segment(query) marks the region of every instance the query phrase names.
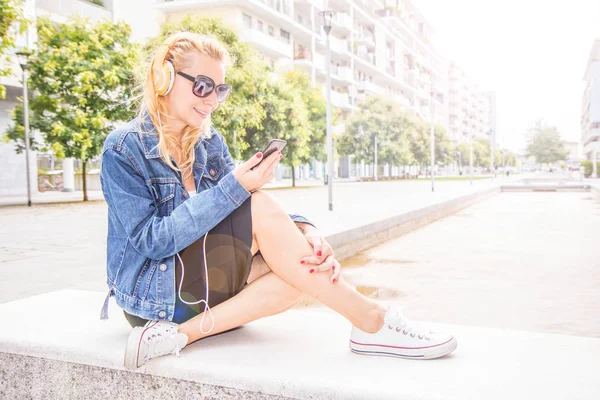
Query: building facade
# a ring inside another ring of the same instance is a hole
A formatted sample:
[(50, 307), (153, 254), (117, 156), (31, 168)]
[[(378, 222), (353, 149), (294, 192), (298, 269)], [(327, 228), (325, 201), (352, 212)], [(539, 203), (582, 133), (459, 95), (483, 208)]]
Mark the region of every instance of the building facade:
[(588, 160), (593, 160), (593, 176), (597, 178), (598, 174), (596, 163), (600, 149), (600, 39), (596, 39), (593, 44), (588, 60), (583, 79), (585, 83), (585, 87), (582, 98), (582, 105), (581, 128), (582, 133), (581, 140), (583, 156)]

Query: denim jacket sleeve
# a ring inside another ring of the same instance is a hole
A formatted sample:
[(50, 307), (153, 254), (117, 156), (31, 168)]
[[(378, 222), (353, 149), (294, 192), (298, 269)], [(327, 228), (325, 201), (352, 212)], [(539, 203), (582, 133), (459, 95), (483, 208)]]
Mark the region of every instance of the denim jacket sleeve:
[(141, 254), (151, 259), (161, 259), (171, 256), (185, 248), (201, 237), (237, 208), (250, 197), (250, 193), (229, 172), (215, 186), (202, 192), (175, 208), (169, 216), (159, 217), (155, 215), (153, 196), (134, 157), (124, 145), (117, 148), (111, 147), (105, 149), (102, 159), (101, 183), (105, 198), (123, 227), (133, 247)]
[[(227, 145), (223, 139), (223, 156), (226, 162), (226, 168), (225, 173), (230, 173), (235, 167)], [(294, 214), (289, 214), (290, 218), (295, 222), (306, 223), (314, 227), (314, 225), (309, 220), (304, 217), (300, 215)]]

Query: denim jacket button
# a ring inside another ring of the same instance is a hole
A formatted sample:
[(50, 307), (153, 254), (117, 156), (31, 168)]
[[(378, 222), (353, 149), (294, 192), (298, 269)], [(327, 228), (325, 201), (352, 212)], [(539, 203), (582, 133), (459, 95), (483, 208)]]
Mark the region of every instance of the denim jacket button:
[(166, 272), (167, 268), (166, 264), (161, 264), (159, 268), (160, 268), (160, 270), (164, 272), (165, 270)]
[(214, 176), (215, 174), (216, 173), (214, 169), (211, 169), (209, 172), (211, 176)]
[(160, 311), (159, 313), (159, 317), (162, 318), (164, 318), (166, 316), (166, 312), (164, 311)]
[(186, 199), (187, 198), (189, 194), (187, 193), (189, 192), (185, 191), (184, 190), (183, 195)]

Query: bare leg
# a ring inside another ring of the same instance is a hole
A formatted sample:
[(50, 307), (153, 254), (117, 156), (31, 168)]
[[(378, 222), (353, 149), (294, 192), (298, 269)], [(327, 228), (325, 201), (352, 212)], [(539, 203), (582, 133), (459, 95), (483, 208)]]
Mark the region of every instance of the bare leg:
[[(201, 314), (181, 325), (179, 331), (188, 335), (190, 342), (234, 328), (257, 319), (283, 311), (294, 305), (301, 299), (302, 293), (308, 294), (347, 318), (353, 325), (367, 332), (376, 332), (381, 328), (386, 310), (381, 306), (357, 292), (342, 278), (335, 284), (331, 284), (326, 273), (309, 274), (309, 269), (299, 263), (300, 258), (311, 254), (313, 250), (288, 216), (273, 199), (259, 190), (252, 195), (252, 218), (254, 235), (253, 252), (260, 250), (268, 266), (273, 271), (257, 279), (237, 295), (212, 309), (216, 325), (209, 335), (202, 334), (199, 329)], [(209, 329), (212, 322), (207, 316), (204, 321), (203, 331)]]
[[(179, 332), (184, 333), (188, 336), (188, 344), (205, 337), (224, 332), (261, 318), (279, 313), (293, 307), (305, 297), (303, 293), (288, 284), (271, 272), (261, 255), (253, 258), (251, 273), (248, 280), (249, 285), (244, 288), (239, 294), (211, 309), (213, 314), (215, 324), (213, 330), (208, 334), (202, 334), (200, 328), (201, 314), (184, 323), (179, 326)], [(206, 332), (211, 327), (212, 321), (208, 315), (204, 320), (202, 330)]]
[(254, 235), (254, 247), (258, 248), (272, 271), (287, 283), (314, 298), (345, 317), (355, 326), (364, 331), (372, 333), (377, 332), (383, 325), (383, 321), (386, 311), (384, 307), (360, 294), (342, 278), (335, 285), (330, 282), (328, 273), (309, 273), (309, 268), (300, 264), (301, 258), (312, 254), (312, 248), (279, 204), (263, 191), (257, 191), (252, 196), (252, 220)]

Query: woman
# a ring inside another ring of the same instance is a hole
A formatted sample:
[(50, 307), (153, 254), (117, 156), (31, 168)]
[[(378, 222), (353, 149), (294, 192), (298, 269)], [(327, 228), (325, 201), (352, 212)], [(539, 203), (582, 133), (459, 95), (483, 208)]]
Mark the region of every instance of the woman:
[(225, 48), (215, 39), (190, 33), (178, 33), (170, 37), (157, 51), (148, 72), (140, 116), (109, 135), (103, 148), (101, 182), (109, 210), (107, 266), (109, 291), (101, 316), (107, 318), (108, 297), (114, 296), (132, 326), (125, 353), (125, 367), (133, 369), (158, 356), (176, 354), (188, 344), (203, 338), (239, 327), (251, 321), (290, 309), (308, 294), (353, 322), (349, 348), (360, 354), (376, 354), (415, 358), (434, 358), (448, 354), (456, 348), (456, 340), (451, 336), (421, 330), (400, 315), (395, 308), (387, 309), (358, 293), (340, 276), (341, 268), (331, 248), (315, 227), (302, 217), (284, 213), (279, 204), (260, 189), (272, 179), (282, 155), (279, 151), (263, 159), (261, 152), (235, 169), (222, 135), (211, 127), (210, 116), (231, 92), (231, 86), (225, 83), (225, 69), (229, 57)]

